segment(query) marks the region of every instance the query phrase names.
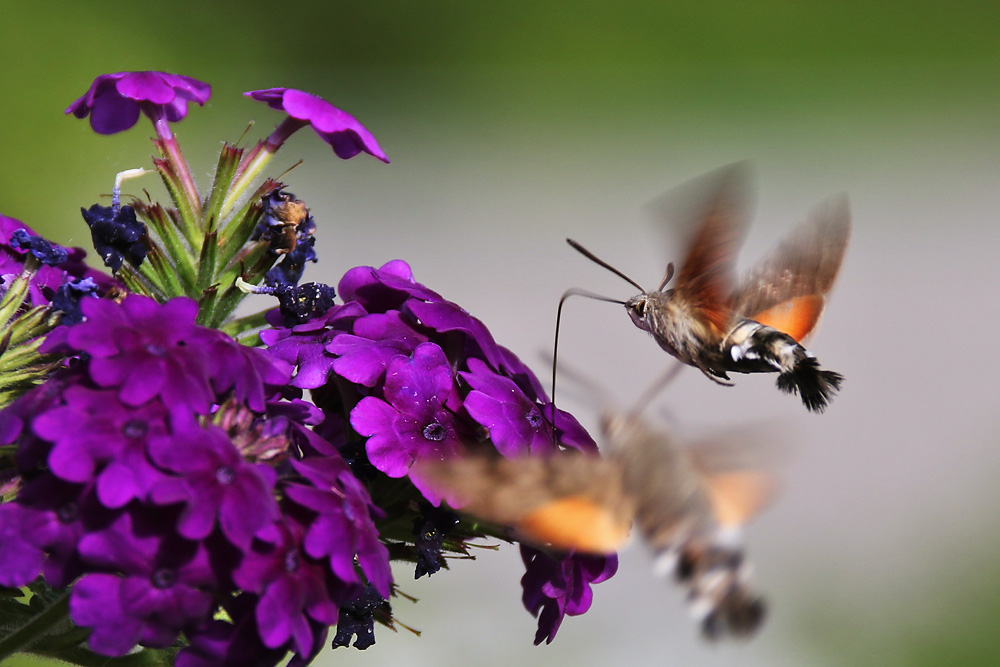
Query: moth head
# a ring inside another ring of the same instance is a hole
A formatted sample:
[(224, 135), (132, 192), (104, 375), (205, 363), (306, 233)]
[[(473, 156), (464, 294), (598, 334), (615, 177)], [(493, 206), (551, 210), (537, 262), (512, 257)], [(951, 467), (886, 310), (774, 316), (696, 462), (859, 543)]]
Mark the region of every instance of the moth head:
[(648, 293), (643, 293), (630, 298), (625, 303), (625, 307), (633, 323), (640, 329), (648, 331), (649, 327), (646, 317), (650, 307)]

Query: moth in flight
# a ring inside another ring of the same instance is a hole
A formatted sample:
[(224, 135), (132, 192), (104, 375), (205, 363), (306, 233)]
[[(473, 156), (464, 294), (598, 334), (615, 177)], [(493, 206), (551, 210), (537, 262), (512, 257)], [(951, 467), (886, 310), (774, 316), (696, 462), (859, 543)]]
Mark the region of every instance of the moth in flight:
[(674, 265), (669, 263), (658, 289), (649, 291), (571, 239), (566, 240), (575, 249), (636, 287), (641, 293), (623, 302), (575, 289), (565, 292), (559, 306), (571, 295), (578, 294), (624, 305), (635, 325), (650, 334), (663, 349), (683, 363), (696, 367), (718, 384), (730, 385), (728, 373), (778, 372), (777, 387), (787, 393), (798, 393), (808, 410), (822, 412), (842, 384), (843, 375), (821, 368), (816, 358), (799, 343), (816, 327), (842, 262), (850, 232), (850, 213), (845, 196), (834, 197), (816, 208), (805, 223), (799, 226), (737, 284), (733, 277), (735, 259), (745, 231), (746, 167), (738, 163), (707, 175), (698, 183), (707, 193), (695, 216), (693, 239), (671, 288), (666, 288), (674, 277)]
[(750, 587), (749, 568), (738, 540), (741, 527), (768, 503), (774, 493), (774, 477), (745, 456), (747, 447), (682, 448), (666, 434), (653, 429), (634, 413), (606, 414), (602, 424), (608, 448), (608, 457), (566, 451), (546, 457), (530, 456), (507, 458), (472, 455), (443, 461), (423, 460), (416, 464), (422, 476), (456, 509), (489, 522), (510, 528), (518, 539), (550, 549), (598, 554), (613, 554), (627, 542), (632, 524), (636, 525), (655, 554), (658, 573), (671, 574), (686, 589), (690, 608), (707, 638), (748, 637), (758, 629), (765, 615), (765, 601)]

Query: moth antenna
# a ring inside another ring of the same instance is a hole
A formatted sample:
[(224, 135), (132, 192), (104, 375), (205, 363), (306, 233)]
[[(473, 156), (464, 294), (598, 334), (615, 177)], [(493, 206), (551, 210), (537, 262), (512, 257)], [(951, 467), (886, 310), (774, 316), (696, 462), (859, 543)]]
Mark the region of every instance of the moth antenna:
[(658, 291), (662, 291), (672, 278), (674, 274), (674, 265), (671, 261), (667, 266), (665, 275), (663, 279), (658, 288)]
[[(569, 288), (560, 298), (557, 310), (557, 317), (553, 347), (552, 370), (552, 386), (551, 390), (552, 416), (551, 421), (553, 432), (553, 446), (557, 441), (556, 432), (557, 434), (556, 418), (557, 414), (556, 403), (556, 385), (558, 349), (561, 315), (564, 303), (570, 296), (578, 295), (596, 300), (625, 305), (624, 301), (607, 297), (578, 288)], [(580, 250), (589, 255), (586, 250)], [(570, 241), (571, 245), (575, 242)]]
[(567, 238), (567, 243), (572, 247), (589, 259), (617, 275), (639, 290), (640, 292), (645, 293), (646, 291), (642, 286), (618, 269), (596, 256), (574, 240)]

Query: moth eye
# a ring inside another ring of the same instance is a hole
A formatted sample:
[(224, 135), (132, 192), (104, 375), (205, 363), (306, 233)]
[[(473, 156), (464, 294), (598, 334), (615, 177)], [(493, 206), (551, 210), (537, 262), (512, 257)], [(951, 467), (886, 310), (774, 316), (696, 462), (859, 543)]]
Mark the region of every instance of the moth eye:
[(646, 305), (645, 301), (639, 301), (634, 307), (635, 312), (641, 317), (643, 317), (646, 309)]

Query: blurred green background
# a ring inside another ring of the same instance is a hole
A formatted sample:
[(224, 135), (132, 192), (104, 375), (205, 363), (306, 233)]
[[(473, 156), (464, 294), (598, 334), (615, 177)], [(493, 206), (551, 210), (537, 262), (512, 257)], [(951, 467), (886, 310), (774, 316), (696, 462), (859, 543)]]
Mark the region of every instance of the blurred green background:
[[(843, 394), (824, 417), (811, 416), (761, 378), (741, 378), (737, 388), (724, 391), (689, 372), (661, 400), (676, 422), (693, 432), (763, 420), (779, 424), (798, 445), (781, 500), (749, 530), (749, 547), (773, 612), (767, 629), (750, 644), (709, 648), (698, 640), (676, 591), (653, 578), (641, 547), (625, 553), (619, 575), (596, 588), (594, 608), (584, 617), (566, 620), (553, 646), (532, 648), (533, 620), (520, 608), (517, 553), (507, 549), (414, 584), (401, 569), (396, 578), (420, 603), (396, 602), (396, 615), (425, 634), (379, 632), (377, 645), (363, 654), (342, 649), (324, 657), (331, 664), (527, 664), (1000, 665), (999, 421), (996, 412), (1000, 212), (1000, 5), (994, 2), (620, 2), (226, 2), (130, 3), (93, 1), (4, 3), (0, 39), (4, 103), (0, 108), (0, 210), (62, 243), (88, 245), (79, 211), (110, 191), (116, 171), (148, 164), (150, 129), (144, 120), (128, 132), (104, 138), (62, 112), (102, 72), (159, 68), (211, 82), (214, 97), (175, 128), (197, 177), (207, 180), (221, 141), (238, 139), (253, 119), (252, 138), (268, 133), (280, 116), (240, 95), (247, 90), (283, 85), (310, 90), (359, 117), (394, 161), (388, 167), (364, 155), (343, 163), (305, 130), (280, 153), (273, 173), (305, 159), (286, 179), (319, 221), (321, 262), (306, 278), (334, 282), (348, 266), (406, 258), (419, 279), (482, 318), (502, 342), (545, 371), (539, 352), (549, 345), (557, 296), (572, 284), (627, 298), (631, 289), (574, 254), (561, 241), (571, 235), (647, 285), (658, 279), (672, 251), (642, 212), (644, 203), (675, 185), (735, 159), (755, 163), (759, 188), (758, 216), (742, 262), (752, 261), (823, 197), (847, 190), (856, 217), (845, 268), (814, 348), (827, 365), (848, 375)], [(567, 308), (565, 360), (599, 376), (626, 405), (667, 360), (610, 305), (580, 303)], [(154, 178), (132, 185), (161, 193)]]

